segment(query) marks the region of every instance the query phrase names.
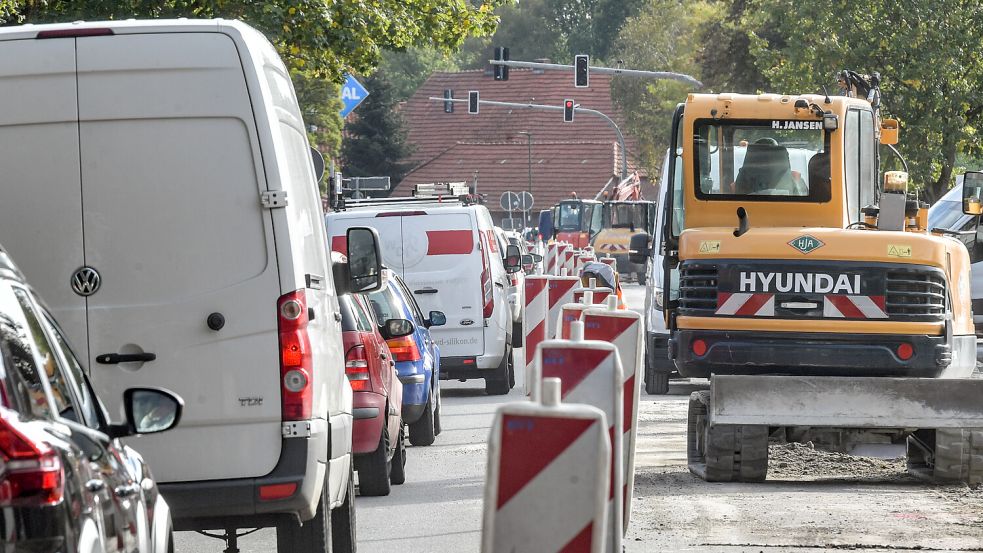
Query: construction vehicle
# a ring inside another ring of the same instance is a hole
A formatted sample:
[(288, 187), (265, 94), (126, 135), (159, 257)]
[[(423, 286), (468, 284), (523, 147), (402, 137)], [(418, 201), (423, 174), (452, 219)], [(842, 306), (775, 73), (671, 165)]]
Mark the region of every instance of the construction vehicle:
[[(767, 475), (769, 439), (814, 443), (818, 447), (850, 453), (857, 444), (907, 444), (908, 470), (933, 479), (983, 482), (983, 380), (974, 375), (976, 345), (970, 305), (969, 257), (965, 245), (947, 233), (927, 230), (927, 206), (907, 195), (907, 171), (881, 171), (880, 146), (896, 153), (898, 121), (880, 118), (879, 75), (869, 78), (847, 70), (839, 76), (845, 95), (783, 95), (691, 94), (673, 115), (662, 244), (665, 254), (664, 283), (679, 283), (664, 296), (670, 355), (683, 377), (711, 377), (710, 390), (691, 394), (686, 445), (690, 471), (708, 481), (762, 481)], [(651, 251), (650, 238), (642, 233), (632, 238), (632, 256), (641, 262)], [(963, 201), (966, 212), (980, 215), (979, 187)]]
[(591, 245), (592, 241), (601, 230), (601, 202), (592, 200), (573, 199), (561, 200), (561, 201), (552, 208), (553, 237), (558, 241), (570, 243), (577, 249), (587, 248)]
[(645, 285), (646, 264), (636, 264), (631, 262), (628, 255), (631, 237), (640, 231), (649, 231), (655, 222), (656, 205), (649, 201), (633, 200), (631, 201), (605, 201), (601, 209), (601, 229), (593, 240), (593, 246), (597, 256), (609, 256), (616, 259), (616, 268), (623, 280), (630, 275), (634, 275), (638, 283)]

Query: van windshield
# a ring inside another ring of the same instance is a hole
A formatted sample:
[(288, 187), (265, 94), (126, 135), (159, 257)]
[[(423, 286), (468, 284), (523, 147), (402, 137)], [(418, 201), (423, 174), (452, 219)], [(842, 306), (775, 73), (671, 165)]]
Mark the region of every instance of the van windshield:
[(822, 128), (822, 121), (806, 120), (743, 120), (723, 121), (703, 119), (696, 121), (694, 138), (696, 155), (696, 194), (699, 199), (710, 200), (797, 201), (822, 202), (830, 200), (830, 177), (829, 134)]

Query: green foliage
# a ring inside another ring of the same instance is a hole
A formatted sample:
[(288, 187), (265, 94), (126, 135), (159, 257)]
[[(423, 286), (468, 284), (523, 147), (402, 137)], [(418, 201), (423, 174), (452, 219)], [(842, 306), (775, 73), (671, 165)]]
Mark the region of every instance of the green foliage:
[(304, 70), (339, 81), (345, 72), (364, 73), (372, 70), (380, 61), (384, 49), (402, 49), (416, 45), (430, 45), (442, 51), (451, 51), (459, 47), (467, 37), (493, 33), (498, 20), (493, 10), (511, 0), (403, 0), (395, 1), (373, 0), (290, 0), (268, 1), (240, 0), (165, 0), (157, 2), (130, 0), (0, 0), (0, 16), (8, 24), (107, 19), (188, 17), (193, 18), (219, 17), (243, 20), (259, 29), (272, 41), (291, 68)]
[[(650, 0), (642, 12), (627, 22), (614, 49), (615, 55), (624, 60), (626, 67), (681, 72), (700, 78), (701, 68), (698, 62), (705, 47), (701, 31), (706, 22), (720, 19), (723, 11), (719, 2), (670, 0)], [(692, 89), (687, 85), (673, 81), (657, 81), (620, 77), (614, 80), (612, 96), (624, 112), (629, 132), (638, 139), (642, 164), (655, 174), (661, 164), (668, 145), (672, 112)]]
[[(767, 91), (769, 87), (768, 81), (755, 64), (755, 59), (750, 52), (751, 42), (749, 34), (742, 24), (742, 19), (747, 9), (748, 0), (712, 0), (717, 12), (714, 17), (704, 22), (700, 32), (704, 45), (698, 56), (698, 61), (707, 90), (754, 94)], [(764, 28), (759, 30), (762, 36), (772, 39), (774, 34), (771, 29)]]
[(291, 76), (304, 120), (308, 127), (309, 142), (328, 159), (337, 157), (341, 147), (343, 123), (339, 113), (343, 106), (340, 97), (340, 86), (331, 80), (313, 75), (310, 71), (293, 70)]
[(348, 176), (390, 176), (393, 183), (398, 183), (409, 169), (404, 160), (413, 152), (407, 140), (406, 133), (401, 115), (396, 108), (396, 99), (383, 71), (378, 71), (366, 80), (365, 85), (370, 93), (359, 107), (356, 115), (346, 129), (347, 138), (342, 146), (343, 171)]
[(383, 53), (382, 62), (379, 67), (380, 71), (384, 72), (391, 89), (395, 101), (403, 101), (409, 98), (426, 79), (435, 71), (456, 71), (460, 68), (456, 59), (452, 56), (431, 48), (415, 47), (400, 51), (387, 51)]
[(952, 183), (959, 152), (978, 156), (983, 148), (978, 132), (983, 112), (983, 11), (978, 3), (959, 0), (872, 0), (865, 2), (836, 1), (821, 4), (788, 0), (751, 0), (741, 23), (751, 34), (751, 51), (766, 77), (774, 83), (777, 92), (817, 92), (823, 84), (835, 89), (832, 79), (836, 70), (844, 68), (881, 73), (885, 110), (901, 119), (902, 128), (900, 149), (908, 160), (914, 184), (923, 186), (927, 199), (938, 198)]
[(652, 3), (645, 0), (545, 0), (548, 11), (548, 24), (564, 38), (566, 50), (570, 58), (577, 54), (588, 54), (597, 59), (607, 60), (610, 48), (627, 20), (636, 14), (645, 6)]

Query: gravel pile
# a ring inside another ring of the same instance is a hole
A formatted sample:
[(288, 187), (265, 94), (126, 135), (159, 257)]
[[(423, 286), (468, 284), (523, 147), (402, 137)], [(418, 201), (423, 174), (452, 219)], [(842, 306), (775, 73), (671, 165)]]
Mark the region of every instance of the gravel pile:
[(811, 442), (807, 443), (774, 444), (769, 446), (769, 479), (803, 479), (830, 478), (860, 480), (887, 480), (908, 479), (905, 458), (885, 459), (856, 456), (816, 449)]

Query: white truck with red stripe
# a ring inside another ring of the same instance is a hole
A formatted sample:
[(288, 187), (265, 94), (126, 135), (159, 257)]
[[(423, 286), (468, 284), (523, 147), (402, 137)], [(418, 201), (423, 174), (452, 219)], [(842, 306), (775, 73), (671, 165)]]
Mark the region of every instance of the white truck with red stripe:
[(333, 250), (343, 251), (341, 240), (349, 227), (374, 227), (380, 234), (383, 263), (401, 276), (425, 313), (431, 310), (443, 311), (448, 319), (446, 325), (430, 329), (441, 354), (441, 379), (485, 379), (487, 393), (495, 395), (506, 394), (514, 386), (515, 378), (512, 357), (512, 315), (507, 296), (509, 279), (489, 212), (485, 207), (454, 199), (409, 198), (401, 199), (349, 202), (345, 209), (326, 214), (327, 231)]

